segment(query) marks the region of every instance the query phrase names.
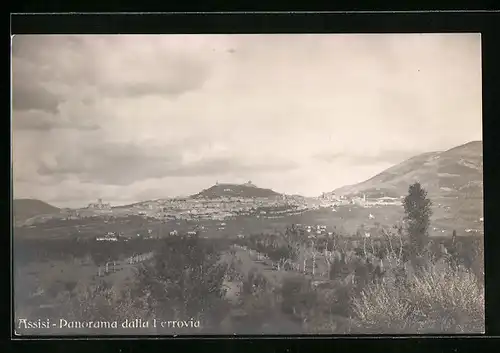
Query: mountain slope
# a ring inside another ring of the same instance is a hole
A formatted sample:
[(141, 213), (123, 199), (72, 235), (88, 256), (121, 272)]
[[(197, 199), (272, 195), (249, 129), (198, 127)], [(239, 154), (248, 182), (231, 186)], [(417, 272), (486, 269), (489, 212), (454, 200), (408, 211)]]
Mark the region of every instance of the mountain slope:
[(254, 198), (258, 197), (267, 198), (272, 198), (282, 195), (270, 189), (259, 188), (254, 185), (250, 183), (244, 184), (217, 184), (196, 194), (190, 197), (197, 198), (205, 198), (210, 199), (224, 197), (231, 197)]
[(392, 196), (401, 196), (406, 195), (409, 185), (418, 180), (428, 192), (431, 197), (451, 197), (466, 193), (475, 197), (482, 197), (482, 180), (483, 176), (482, 165), (482, 141), (474, 141), (443, 152), (433, 152), (421, 154), (392, 167), (361, 183), (347, 186), (334, 190), (334, 194), (351, 196), (365, 193), (367, 197)]
[(14, 199), (13, 202), (13, 214), (16, 221), (23, 221), (36, 216), (48, 214), (52, 214), (59, 213), (60, 209), (42, 201), (34, 199)]
[(432, 152), (419, 155), (392, 167), (365, 181), (355, 185), (345, 186), (334, 191), (334, 195), (357, 196), (366, 195), (366, 198), (386, 196), (397, 197), (407, 195), (409, 185), (418, 180), (427, 191), (428, 196), (433, 203), (433, 225), (444, 229), (473, 229), (477, 230), (482, 228), (481, 219), (483, 215), (483, 174), (482, 141), (474, 141), (443, 152)]

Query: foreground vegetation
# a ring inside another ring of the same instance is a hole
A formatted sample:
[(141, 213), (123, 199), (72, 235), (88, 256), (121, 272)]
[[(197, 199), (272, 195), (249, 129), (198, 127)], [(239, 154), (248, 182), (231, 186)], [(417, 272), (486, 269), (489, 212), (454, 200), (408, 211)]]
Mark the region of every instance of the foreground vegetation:
[(149, 322), (156, 318), (201, 322), (198, 328), (169, 328), (113, 329), (107, 333), (102, 328), (63, 332), (125, 334), (150, 333), (227, 333), (255, 334), (262, 333), (388, 334), (403, 333), (471, 333), (484, 331), (484, 262), (482, 238), (449, 236), (441, 238), (429, 238), (427, 234), (430, 202), (419, 185), (412, 185), (405, 203), (406, 220), (392, 228), (380, 226), (376, 236), (366, 237), (363, 232), (350, 236), (337, 231), (321, 238), (311, 237), (301, 226), (291, 225), (282, 232), (259, 234), (235, 240), (201, 239), (198, 234), (116, 244), (79, 243), (62, 245), (55, 240), (24, 254), (24, 261), (58, 258), (62, 261), (81, 259), (86, 266), (92, 267), (110, 259), (124, 258), (138, 252), (155, 251), (153, 259), (132, 267), (128, 276), (111, 280), (95, 277), (87, 278), (71, 276), (54, 291), (54, 281), (41, 282), (36, 290), (45, 292), (45, 300), (57, 305), (47, 310), (21, 302), (16, 309), (16, 317), (65, 317), (69, 320), (91, 320), (120, 321), (138, 318)]

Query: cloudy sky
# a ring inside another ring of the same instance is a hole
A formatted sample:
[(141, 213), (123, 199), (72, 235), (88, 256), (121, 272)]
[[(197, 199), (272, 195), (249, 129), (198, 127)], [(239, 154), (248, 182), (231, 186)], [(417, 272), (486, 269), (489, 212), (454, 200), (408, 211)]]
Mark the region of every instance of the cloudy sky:
[(481, 138), (481, 59), (479, 34), (372, 35), (200, 35), (98, 36), (17, 36), (12, 39), (12, 109), (14, 198), (38, 198), (60, 207), (80, 206), (99, 198), (116, 204), (195, 193), (218, 182), (244, 182), (250, 179), (256, 185), (282, 192), (315, 196), (342, 186), (362, 181), (391, 166), (419, 153), (446, 149)]

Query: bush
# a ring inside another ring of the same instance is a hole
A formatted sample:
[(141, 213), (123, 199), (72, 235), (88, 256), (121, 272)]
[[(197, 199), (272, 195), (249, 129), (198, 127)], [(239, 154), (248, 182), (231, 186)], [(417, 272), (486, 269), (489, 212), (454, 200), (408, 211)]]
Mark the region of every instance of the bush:
[(303, 320), (314, 307), (317, 300), (317, 292), (313, 289), (310, 281), (301, 277), (292, 277), (290, 278), (286, 278), (283, 283), (281, 289), (282, 304), (281, 306), (283, 313), (291, 315), (293, 318)]
[(159, 317), (167, 317), (179, 320), (187, 320), (191, 318), (202, 321), (202, 325), (208, 329), (215, 327), (223, 320), (228, 311), (228, 304), (225, 300), (225, 290), (223, 283), (227, 269), (227, 265), (220, 262), (220, 255), (212, 245), (202, 242), (198, 236), (184, 237), (168, 238), (156, 254), (152, 263), (143, 267), (139, 274), (136, 297), (143, 301), (143, 307), (152, 315)]
[[(250, 334), (257, 334), (262, 333), (269, 320), (274, 314), (277, 307), (276, 303), (278, 299), (278, 293), (276, 293), (266, 278), (263, 274), (253, 269), (249, 271), (243, 282), (238, 305), (228, 318), (226, 325), (225, 331), (230, 331), (231, 333)], [(274, 329), (269, 326), (268, 329)]]
[[(111, 286), (102, 280), (92, 283), (79, 281), (72, 290), (61, 291), (56, 299), (59, 305), (52, 313), (51, 316), (54, 320), (63, 317), (70, 321), (102, 321), (111, 322), (115, 321), (120, 322), (126, 319), (139, 318), (146, 320), (151, 319), (147, 315), (147, 311), (141, 305), (141, 301), (134, 297), (130, 289), (120, 290)], [(127, 332), (119, 327), (118, 329), (91, 328), (87, 329), (77, 328), (64, 330), (71, 334), (115, 334), (125, 333)]]
[(405, 286), (396, 286), (394, 282), (386, 279), (379, 283), (374, 283), (368, 286), (353, 302), (354, 320), (359, 331), (366, 333), (472, 333), (484, 331), (484, 288), (473, 273), (463, 267), (456, 268), (445, 263), (440, 265), (433, 264), (407, 279)]

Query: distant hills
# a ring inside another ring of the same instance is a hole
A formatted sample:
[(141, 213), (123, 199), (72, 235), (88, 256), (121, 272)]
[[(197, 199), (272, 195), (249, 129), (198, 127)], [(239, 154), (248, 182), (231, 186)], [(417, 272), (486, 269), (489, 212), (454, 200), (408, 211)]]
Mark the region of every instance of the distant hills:
[[(376, 198), (385, 196), (399, 197), (407, 194), (409, 185), (416, 181), (420, 182), (427, 191), (435, 206), (447, 212), (446, 217), (452, 219), (477, 220), (483, 214), (483, 172), (482, 141), (475, 141), (444, 151), (424, 153), (411, 158), (384, 171), (361, 183), (345, 186), (326, 194), (334, 194), (338, 196), (360, 196), (364, 195), (368, 198)], [(275, 199), (286, 195), (265, 188), (261, 188), (249, 182), (242, 184), (218, 183), (187, 198), (196, 199), (217, 199), (222, 197), (259, 198)], [(18, 199), (13, 201), (13, 215), (16, 223), (21, 223), (32, 218), (47, 215), (61, 215), (62, 210), (42, 201), (34, 199)], [(316, 198), (305, 198), (298, 195), (286, 196), (301, 199), (315, 205)], [(119, 208), (129, 208), (134, 205), (127, 205)], [(148, 202), (144, 200), (136, 205)]]
[(473, 197), (482, 197), (483, 172), (482, 155), (482, 141), (474, 141), (443, 152), (431, 152), (418, 155), (388, 169), (361, 183), (342, 187), (333, 191), (337, 195), (351, 196), (364, 194), (368, 197), (390, 196), (394, 197), (406, 195), (409, 185), (418, 180), (428, 192), (430, 196), (439, 197), (448, 197), (466, 193)]
[(217, 184), (196, 194), (191, 196), (191, 198), (202, 198), (211, 199), (223, 197), (231, 197), (254, 198), (260, 197), (263, 198), (269, 198), (278, 197), (282, 195), (270, 189), (261, 188), (257, 187), (250, 182), (243, 184), (230, 184), (226, 183), (222, 184)]
[(22, 222), (30, 218), (37, 216), (51, 214), (59, 213), (60, 209), (45, 202), (39, 200), (33, 199), (14, 199), (13, 202), (13, 212), (14, 218), (16, 222)]

